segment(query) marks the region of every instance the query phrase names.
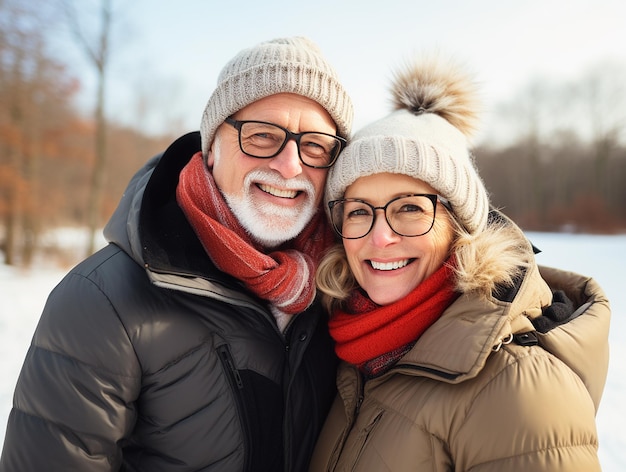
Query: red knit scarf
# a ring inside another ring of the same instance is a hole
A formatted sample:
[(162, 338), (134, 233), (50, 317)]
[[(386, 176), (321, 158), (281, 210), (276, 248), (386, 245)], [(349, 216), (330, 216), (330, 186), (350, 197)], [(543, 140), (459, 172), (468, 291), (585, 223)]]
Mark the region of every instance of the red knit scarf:
[(177, 190), (177, 201), (196, 233), (207, 253), (218, 268), (240, 280), (256, 295), (269, 302), (283, 313), (291, 315), (304, 311), (312, 302), (315, 296), (314, 273), (322, 251), (332, 242), (332, 233), (325, 221), (324, 213), (320, 210), (299, 236), (289, 243), (289, 248), (265, 254), (260, 247), (253, 242), (231, 211), (217, 187), (211, 173), (207, 168), (199, 151), (182, 170)]
[(336, 310), (329, 323), (331, 337), (336, 341), (336, 353), (342, 359), (361, 368), (373, 360), (380, 364), (389, 364), (389, 362), (379, 362), (381, 357), (390, 354), (396, 360), (407, 352), (410, 347), (421, 335), (429, 327), (434, 323), (459, 294), (455, 290), (453, 272), (449, 259), (446, 263), (404, 298), (391, 304), (383, 306), (376, 305), (360, 290), (355, 290), (348, 301), (347, 311)]

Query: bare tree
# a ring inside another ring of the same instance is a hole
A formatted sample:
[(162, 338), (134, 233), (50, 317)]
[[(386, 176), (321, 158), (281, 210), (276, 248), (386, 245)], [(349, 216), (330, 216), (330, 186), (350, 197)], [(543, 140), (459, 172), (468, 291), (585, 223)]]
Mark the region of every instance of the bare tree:
[(20, 148), (23, 141), (21, 136), (23, 115), (22, 108), (22, 65), (27, 54), (24, 48), (17, 46), (22, 44), (23, 34), (19, 28), (14, 27), (22, 14), (21, 10), (11, 3), (3, 1), (0, 5), (1, 17), (2, 21), (0, 31), (0, 66), (0, 87), (2, 101), (0, 127), (1, 146), (0, 165), (0, 214), (3, 220), (4, 234), (3, 248), (5, 256), (5, 263), (11, 265), (15, 264), (15, 257), (19, 224), (19, 207), (21, 190), (23, 186), (21, 170), (22, 153)]
[(91, 188), (88, 200), (87, 211), (87, 220), (88, 234), (87, 251), (88, 255), (94, 252), (96, 232), (99, 226), (102, 196), (106, 177), (107, 145), (107, 123), (105, 115), (107, 75), (109, 67), (111, 33), (113, 17), (112, 0), (101, 0), (98, 17), (99, 31), (96, 38), (88, 37), (81, 26), (81, 20), (72, 0), (66, 0), (64, 4), (71, 30), (83, 49), (88, 59), (95, 69), (97, 74), (97, 84), (95, 114), (96, 134), (94, 144), (94, 150), (95, 160), (91, 177)]
[(19, 262), (29, 266), (34, 254), (41, 225), (40, 221), (42, 213), (38, 194), (41, 187), (39, 170), (42, 157), (42, 138), (51, 116), (59, 117), (58, 108), (52, 109), (50, 104), (63, 102), (63, 94), (58, 94), (57, 84), (63, 81), (64, 76), (56, 62), (47, 56), (45, 48), (46, 27), (52, 23), (53, 18), (41, 2), (25, 5), (21, 2), (9, 0), (1, 0), (0, 7), (2, 21), (0, 29), (0, 95), (3, 105), (0, 109), (0, 214), (4, 229), (4, 244), (5, 262), (10, 265)]

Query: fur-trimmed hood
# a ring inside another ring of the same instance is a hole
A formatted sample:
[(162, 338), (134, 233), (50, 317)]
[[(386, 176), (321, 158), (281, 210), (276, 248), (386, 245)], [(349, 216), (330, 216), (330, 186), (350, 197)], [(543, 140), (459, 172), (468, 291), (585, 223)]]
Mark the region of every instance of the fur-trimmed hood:
[(460, 293), (476, 293), (485, 298), (491, 297), (495, 291), (500, 290), (507, 286), (512, 286), (515, 282), (533, 262), (534, 258), (533, 247), (521, 230), (515, 223), (499, 211), (492, 210), (489, 215), (489, 219), (486, 229), (473, 235), (465, 234), (456, 241), (453, 248), (457, 261), (457, 287)]

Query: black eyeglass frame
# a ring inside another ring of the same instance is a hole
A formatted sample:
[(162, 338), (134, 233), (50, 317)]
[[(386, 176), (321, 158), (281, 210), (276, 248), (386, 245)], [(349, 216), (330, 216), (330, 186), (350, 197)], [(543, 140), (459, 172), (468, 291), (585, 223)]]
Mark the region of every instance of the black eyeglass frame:
[[(449, 201), (440, 195), (434, 194), (404, 194), (396, 197), (387, 202), (384, 206), (374, 206), (368, 202), (362, 199), (350, 198), (345, 198), (334, 200), (328, 202), (331, 218), (331, 223), (335, 232), (343, 239), (360, 239), (368, 235), (374, 227), (376, 220), (376, 210), (383, 210), (385, 220), (392, 231), (402, 237), (416, 237), (425, 235), (433, 228), (437, 211), (437, 202), (440, 202), (448, 211), (453, 212), (452, 207)], [(433, 203), (433, 216), (432, 221), (428, 229), (424, 233), (413, 235), (405, 235), (395, 230), (388, 218), (386, 211), (389, 205), (400, 199), (409, 197), (426, 197)], [(372, 221), (370, 227), (365, 234), (357, 237), (345, 237), (335, 223), (333, 216), (333, 209), (336, 205), (345, 202), (357, 202), (362, 203), (368, 206), (372, 209)]]
[[(224, 121), (234, 127), (238, 132), (238, 139), (240, 150), (248, 156), (261, 159), (269, 159), (275, 157), (282, 152), (286, 145), (290, 140), (294, 140), (297, 144), (298, 154), (299, 158), (303, 165), (311, 168), (324, 169), (332, 167), (343, 149), (347, 145), (347, 140), (343, 137), (327, 133), (312, 131), (297, 133), (292, 132), (288, 129), (274, 123), (256, 120), (236, 120), (231, 117), (227, 117)], [(258, 156), (245, 151), (241, 141), (241, 127), (247, 123), (256, 123), (274, 126), (285, 132), (285, 140), (279, 148), (274, 154), (267, 156)], [(328, 164), (321, 166), (309, 164), (303, 160), (300, 149), (300, 139), (308, 134), (316, 134), (331, 137), (337, 139), (339, 143), (339, 148)]]

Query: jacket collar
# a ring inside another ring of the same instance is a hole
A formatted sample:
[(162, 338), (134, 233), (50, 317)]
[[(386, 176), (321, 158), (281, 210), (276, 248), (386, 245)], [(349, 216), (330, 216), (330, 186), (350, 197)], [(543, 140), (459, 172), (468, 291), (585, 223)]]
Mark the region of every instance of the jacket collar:
[(410, 352), (406, 354), (390, 372), (402, 372), (434, 378), (452, 383), (458, 383), (476, 376), (483, 368), (490, 354), (504, 342), (510, 340), (513, 334), (534, 330), (529, 318), (541, 315), (541, 306), (549, 304), (551, 299), (551, 290), (540, 277), (537, 266), (533, 265), (517, 283), (514, 291), (515, 295), (512, 300), (501, 300), (495, 297), (486, 298), (470, 293), (461, 295), (421, 337)]

